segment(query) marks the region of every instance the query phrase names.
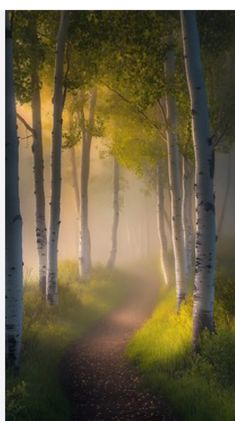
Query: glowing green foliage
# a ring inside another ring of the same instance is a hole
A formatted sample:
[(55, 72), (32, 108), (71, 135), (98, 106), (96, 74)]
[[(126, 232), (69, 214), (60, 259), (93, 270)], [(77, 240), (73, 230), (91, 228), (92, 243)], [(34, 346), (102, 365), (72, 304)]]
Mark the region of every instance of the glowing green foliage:
[[(175, 313), (174, 290), (166, 294), (162, 293), (162, 298), (152, 317), (135, 335), (128, 347), (128, 355), (139, 367), (143, 376), (144, 383), (159, 395), (159, 389), (167, 397), (177, 416), (182, 420), (203, 420), (218, 421), (222, 420), (233, 421), (235, 414), (235, 374), (234, 370), (235, 330), (235, 320), (231, 313), (228, 319), (228, 309), (226, 303), (230, 295), (231, 301), (234, 301), (234, 294), (231, 298), (232, 290), (228, 286), (227, 293), (218, 291), (215, 309), (215, 316), (218, 332), (212, 335), (205, 333), (202, 339), (200, 355), (192, 355), (191, 348), (192, 314), (192, 297), (188, 299), (187, 303), (183, 305), (179, 317)], [(226, 283), (226, 276), (219, 280), (219, 284)], [(234, 277), (230, 284), (234, 282)]]

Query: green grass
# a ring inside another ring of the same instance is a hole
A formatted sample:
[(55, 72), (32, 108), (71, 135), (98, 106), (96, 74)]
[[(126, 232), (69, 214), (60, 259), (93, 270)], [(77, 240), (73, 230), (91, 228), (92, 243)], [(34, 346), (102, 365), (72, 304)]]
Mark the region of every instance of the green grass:
[(227, 278), (222, 270), (218, 280), (218, 290), (221, 285), (221, 292), (218, 296), (215, 306), (215, 317), (218, 330), (218, 335), (205, 334), (202, 340), (202, 347), (200, 355), (193, 356), (191, 350), (192, 320), (192, 298), (183, 306), (179, 317), (175, 313), (175, 294), (173, 290), (163, 293), (152, 316), (142, 328), (135, 334), (130, 343), (127, 350), (128, 357), (137, 365), (142, 375), (144, 385), (156, 393), (165, 396), (179, 420), (192, 421), (235, 421), (235, 331), (234, 308), (235, 296), (234, 292), (235, 278)]
[(89, 282), (81, 283), (77, 282), (78, 274), (77, 264), (72, 261), (67, 261), (60, 264), (59, 271), (59, 305), (55, 307), (50, 307), (39, 297), (37, 284), (26, 280), (24, 298), (25, 310), (21, 372), (16, 378), (11, 372), (7, 372), (7, 420), (54, 421), (67, 421), (70, 416), (70, 408), (61, 386), (59, 370), (59, 363), (67, 347), (100, 319), (106, 313), (116, 306), (124, 297), (127, 292), (127, 287), (121, 273), (115, 271), (110, 273), (101, 268), (96, 269)]

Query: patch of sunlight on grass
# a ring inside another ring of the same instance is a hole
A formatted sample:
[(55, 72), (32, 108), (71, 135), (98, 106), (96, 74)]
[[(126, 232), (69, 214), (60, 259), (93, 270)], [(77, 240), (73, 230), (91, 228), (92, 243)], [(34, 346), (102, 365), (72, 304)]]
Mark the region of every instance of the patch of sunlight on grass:
[(124, 276), (116, 270), (111, 273), (100, 267), (94, 270), (91, 280), (84, 282), (78, 282), (78, 266), (76, 262), (70, 260), (59, 263), (59, 305), (55, 307), (50, 307), (40, 298), (36, 282), (25, 281), (24, 301), (25, 309), (22, 356), (22, 362), (20, 372), (17, 378), (8, 371), (7, 376), (7, 421), (20, 420), (28, 421), (35, 420), (39, 421), (52, 420), (67, 421), (70, 416), (70, 409), (66, 398), (63, 392), (59, 376), (59, 363), (66, 348), (79, 337), (111, 309), (118, 305), (127, 293), (127, 287)]
[(143, 329), (139, 330), (128, 347), (128, 353), (131, 358), (135, 359), (139, 357), (144, 353), (149, 365), (154, 364), (157, 357), (158, 363), (165, 362), (163, 363), (169, 362), (169, 365), (172, 361), (172, 355), (177, 355), (188, 350), (191, 338), (191, 333), (192, 323), (188, 314), (189, 312), (189, 305), (184, 305), (179, 316), (175, 315), (175, 302), (174, 291), (170, 291), (172, 292), (160, 302), (152, 317), (148, 320)]
[(127, 351), (128, 357), (138, 366), (143, 377), (143, 384), (159, 395), (159, 393), (166, 397), (180, 420), (191, 421), (207, 420), (212, 421), (235, 421), (235, 370), (234, 366), (235, 356), (235, 321), (229, 317), (222, 302), (218, 301), (215, 307), (215, 317), (218, 329), (218, 335), (205, 334), (202, 341), (202, 350), (200, 355), (194, 356), (191, 351), (192, 319), (192, 297), (183, 305), (179, 317), (175, 312), (175, 293), (172, 289), (160, 299), (153, 315), (134, 336), (128, 346)]

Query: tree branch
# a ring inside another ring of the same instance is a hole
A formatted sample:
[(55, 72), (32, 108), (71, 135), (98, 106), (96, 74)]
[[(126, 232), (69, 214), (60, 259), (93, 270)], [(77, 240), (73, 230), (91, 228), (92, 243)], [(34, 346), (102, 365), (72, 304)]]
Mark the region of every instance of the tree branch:
[(35, 131), (27, 122), (17, 111), (16, 115), (19, 120), (23, 123), (27, 130), (28, 130), (32, 133), (33, 137), (35, 135)]
[(165, 121), (166, 128), (168, 127), (168, 123), (165, 111), (163, 105), (162, 105), (160, 100), (158, 98), (157, 103), (160, 109), (161, 113), (163, 117), (164, 123)]
[(21, 140), (26, 140), (34, 136), (32, 134), (21, 138)]
[(157, 130), (161, 138), (164, 142), (166, 142), (166, 138), (165, 137), (161, 131), (160, 125), (159, 125), (150, 119), (140, 107), (132, 103), (129, 99), (124, 96), (118, 91), (114, 88), (113, 88), (106, 84), (107, 83), (102, 82), (104, 86), (106, 86), (109, 90), (113, 92), (118, 96), (125, 102), (129, 104), (133, 109), (133, 110), (139, 114), (151, 125)]

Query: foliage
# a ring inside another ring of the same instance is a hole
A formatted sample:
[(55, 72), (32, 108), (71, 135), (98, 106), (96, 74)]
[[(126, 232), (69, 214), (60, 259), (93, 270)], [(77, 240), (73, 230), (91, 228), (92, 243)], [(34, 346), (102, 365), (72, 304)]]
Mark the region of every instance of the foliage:
[(53, 420), (56, 414), (57, 420), (69, 420), (69, 406), (62, 389), (59, 372), (59, 363), (66, 348), (70, 345), (72, 341), (76, 340), (101, 317), (121, 300), (126, 291), (122, 278), (118, 272), (107, 273), (103, 268), (96, 268), (90, 281), (83, 283), (78, 282), (78, 268), (76, 262), (72, 261), (61, 262), (59, 267), (60, 301), (58, 307), (50, 307), (39, 297), (37, 282), (25, 282), (25, 308), (22, 363), (18, 378), (11, 373), (7, 373), (7, 421), (33, 420), (41, 421), (48, 420)]
[[(50, 11), (45, 15), (45, 13), (39, 11), (35, 12), (29, 11), (16, 11), (13, 15), (13, 24), (14, 74), (16, 94), (17, 100), (22, 104), (31, 101), (33, 88), (33, 80), (36, 71), (38, 74), (42, 73), (45, 61), (51, 63), (51, 59), (54, 58), (54, 46), (56, 37), (55, 33), (57, 13)], [(40, 86), (43, 84), (40, 80)], [(46, 75), (44, 72), (44, 79)], [(49, 27), (50, 29), (48, 34)]]
[(26, 385), (24, 381), (21, 381), (16, 384), (6, 391), (6, 405), (8, 414), (11, 414), (9, 418), (9, 419), (13, 420), (17, 420), (23, 414), (27, 414), (27, 409), (26, 404), (28, 396), (27, 397), (27, 392)]
[[(235, 321), (231, 314), (229, 318), (227, 305), (223, 294), (217, 298), (215, 308), (215, 316), (218, 332), (212, 336), (206, 332), (203, 337), (200, 355), (192, 355), (191, 350), (192, 308), (192, 297), (183, 307), (179, 316), (175, 315), (174, 291), (170, 291), (167, 296), (163, 296), (152, 317), (135, 335), (128, 347), (128, 355), (139, 367), (143, 376), (144, 384), (157, 393), (165, 394), (180, 420), (232, 421), (235, 417), (235, 373), (234, 369), (235, 349)], [(219, 285), (226, 281), (226, 278), (219, 278)], [(227, 295), (233, 293), (228, 287)], [(231, 282), (235, 286), (234, 276)], [(231, 299), (234, 303), (235, 295)]]

